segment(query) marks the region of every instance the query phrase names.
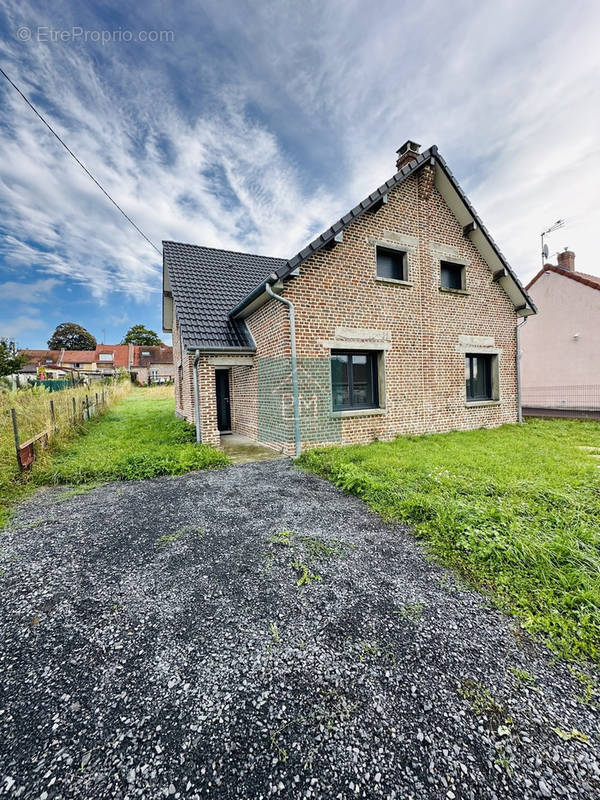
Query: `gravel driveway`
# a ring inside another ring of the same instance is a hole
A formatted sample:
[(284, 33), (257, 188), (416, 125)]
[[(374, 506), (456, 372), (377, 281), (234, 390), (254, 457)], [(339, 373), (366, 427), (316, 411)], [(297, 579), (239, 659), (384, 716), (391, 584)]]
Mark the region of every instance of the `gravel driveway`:
[(20, 508), (11, 529), (0, 535), (0, 774), (0, 796), (28, 798), (271, 798), (527, 798), (540, 797), (597, 798), (600, 794), (598, 711), (585, 698), (584, 684), (479, 595), (460, 586), (450, 572), (428, 562), (420, 545), (401, 527), (384, 524), (358, 500), (280, 460), (173, 478), (107, 485), (77, 496), (65, 489), (43, 490)]

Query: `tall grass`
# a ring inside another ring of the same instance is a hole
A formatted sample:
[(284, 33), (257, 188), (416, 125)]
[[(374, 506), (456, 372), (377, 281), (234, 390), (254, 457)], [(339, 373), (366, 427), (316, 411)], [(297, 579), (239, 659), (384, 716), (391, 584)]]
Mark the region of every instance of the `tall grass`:
[(181, 475), (194, 470), (223, 467), (230, 462), (226, 455), (210, 446), (196, 443), (194, 426), (174, 416), (174, 399), (172, 387), (136, 388), (128, 397), (111, 408), (99, 419), (86, 424), (82, 435), (54, 454), (51, 463), (36, 470), (36, 481), (48, 484), (77, 484), (113, 480), (139, 480), (165, 475)]
[(531, 420), (527, 425), (417, 437), (400, 437), (395, 442), (314, 450), (303, 455), (299, 463), (363, 499), (386, 520), (409, 523), (437, 557), (463, 574), (472, 584), (488, 593), (503, 610), (515, 614), (530, 632), (543, 635), (551, 648), (568, 657), (600, 661), (600, 423), (571, 420)]
[[(9, 506), (26, 493), (32, 484), (32, 477), (38, 469), (46, 467), (52, 458), (52, 452), (80, 434), (83, 428), (82, 413), (87, 395), (91, 404), (95, 402), (95, 394), (104, 392), (105, 405), (100, 407), (100, 414), (131, 391), (132, 385), (127, 381), (80, 387), (51, 393), (43, 387), (38, 387), (0, 392), (0, 526), (5, 523), (10, 513)], [(24, 442), (46, 429), (50, 432), (51, 450), (46, 450), (36, 445), (36, 466), (32, 474), (20, 474), (16, 457), (11, 412), (13, 407), (16, 411), (20, 443)], [(53, 428), (50, 409), (51, 399), (54, 406), (56, 429)], [(75, 399), (76, 420), (73, 415), (73, 399)]]

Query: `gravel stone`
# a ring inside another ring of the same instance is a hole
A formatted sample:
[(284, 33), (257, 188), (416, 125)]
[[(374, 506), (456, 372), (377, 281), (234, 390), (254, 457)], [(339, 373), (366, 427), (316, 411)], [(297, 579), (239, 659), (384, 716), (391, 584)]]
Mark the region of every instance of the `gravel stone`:
[[(378, 798), (414, 800), (564, 797), (568, 800), (591, 800), (600, 796), (598, 711), (580, 701), (582, 687), (567, 667), (476, 592), (466, 589), (452, 572), (430, 562), (422, 545), (403, 527), (384, 523), (362, 503), (282, 459), (178, 477), (107, 485), (73, 497), (63, 489), (43, 489), (19, 507), (10, 528), (0, 534), (0, 797), (93, 799), (173, 798)], [(588, 742), (558, 738), (554, 728), (585, 732)], [(535, 675), (535, 684), (526, 686), (515, 678), (515, 667)], [(333, 550), (318, 558), (322, 541)], [(292, 530), (289, 544), (277, 534)]]

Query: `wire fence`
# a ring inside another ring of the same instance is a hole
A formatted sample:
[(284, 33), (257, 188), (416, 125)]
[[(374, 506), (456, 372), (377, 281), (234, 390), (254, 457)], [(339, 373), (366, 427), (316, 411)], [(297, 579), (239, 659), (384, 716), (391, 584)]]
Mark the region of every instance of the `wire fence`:
[(40, 387), (4, 392), (0, 394), (0, 482), (12, 479), (15, 475), (29, 467), (51, 441), (68, 438), (87, 421), (132, 390), (130, 382), (110, 382), (101, 385), (83, 386), (56, 392)]
[(531, 416), (575, 417), (600, 419), (600, 385), (572, 385), (563, 386), (523, 387), (522, 398), (523, 414)]

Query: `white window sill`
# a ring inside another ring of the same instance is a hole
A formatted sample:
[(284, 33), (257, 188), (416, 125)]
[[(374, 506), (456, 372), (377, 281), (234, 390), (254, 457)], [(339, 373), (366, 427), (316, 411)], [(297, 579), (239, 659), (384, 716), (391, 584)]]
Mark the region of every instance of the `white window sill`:
[(365, 409), (361, 409), (340, 411), (334, 411), (330, 412), (330, 416), (334, 418), (357, 417), (370, 416), (383, 415), (387, 413), (386, 408), (369, 408)]
[(484, 400), (482, 401), (466, 401), (465, 407), (469, 408), (473, 408), (491, 406), (501, 406), (501, 400)]
[(464, 289), (456, 289), (445, 287), (438, 287), (440, 292), (450, 294), (464, 296), (469, 296), (470, 292)]
[(405, 288), (409, 288), (413, 286), (413, 282), (398, 279), (388, 278), (376, 276), (375, 281), (386, 284), (391, 284), (401, 286)]

